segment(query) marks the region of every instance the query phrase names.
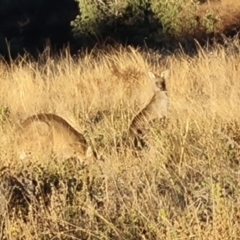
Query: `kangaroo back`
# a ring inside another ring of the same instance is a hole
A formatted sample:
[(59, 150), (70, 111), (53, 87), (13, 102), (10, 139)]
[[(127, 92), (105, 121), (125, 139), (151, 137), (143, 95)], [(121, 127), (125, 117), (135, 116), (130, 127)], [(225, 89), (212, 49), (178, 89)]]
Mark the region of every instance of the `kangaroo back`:
[(32, 150), (33, 152), (39, 145), (38, 150), (42, 150), (46, 149), (47, 152), (52, 152), (58, 156), (62, 156), (67, 158), (77, 156), (75, 157), (82, 158), (87, 157), (92, 154), (96, 154), (92, 152), (90, 146), (88, 146), (87, 142), (83, 135), (71, 126), (66, 120), (59, 116), (54, 114), (45, 114), (41, 113), (36, 115), (31, 116), (24, 121), (21, 125), (19, 129), (20, 141), (20, 145), (24, 145), (25, 149), (33, 145)]

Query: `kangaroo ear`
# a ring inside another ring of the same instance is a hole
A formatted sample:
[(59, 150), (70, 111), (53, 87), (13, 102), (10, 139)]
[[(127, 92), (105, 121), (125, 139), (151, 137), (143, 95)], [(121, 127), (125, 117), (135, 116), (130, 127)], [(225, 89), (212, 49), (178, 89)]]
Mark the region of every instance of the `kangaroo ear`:
[(170, 76), (169, 75), (170, 72), (168, 68), (167, 70), (163, 71), (160, 76), (165, 79), (166, 79)]
[(155, 79), (156, 78), (154, 73), (153, 73), (149, 71), (148, 74), (151, 79)]

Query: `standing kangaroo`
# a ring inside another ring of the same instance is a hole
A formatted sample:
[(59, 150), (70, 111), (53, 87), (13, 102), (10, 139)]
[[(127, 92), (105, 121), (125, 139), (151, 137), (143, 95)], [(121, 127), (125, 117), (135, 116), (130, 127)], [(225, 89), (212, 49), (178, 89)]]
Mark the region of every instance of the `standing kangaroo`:
[(165, 70), (158, 76), (151, 72), (148, 72), (148, 74), (152, 83), (153, 90), (154, 94), (150, 101), (133, 119), (130, 125), (128, 133), (130, 141), (132, 142), (134, 146), (138, 148), (141, 147), (145, 146), (146, 144), (144, 140), (144, 133), (143, 135), (144, 126), (156, 119), (158, 119), (165, 118), (167, 114), (169, 102), (169, 99), (167, 94), (166, 83), (166, 79), (168, 78), (169, 74), (169, 70)]
[(96, 158), (95, 152), (93, 152), (90, 146), (88, 146), (87, 142), (83, 135), (75, 129), (65, 120), (61, 117), (57, 115), (53, 114), (47, 114), (41, 113), (39, 114), (30, 116), (23, 122), (17, 132), (18, 140), (18, 144), (17, 148), (21, 151), (20, 156), (21, 159), (24, 159), (28, 153), (39, 151), (41, 153), (53, 153), (57, 156), (61, 156), (66, 158), (75, 157), (79, 158), (81, 160), (92, 155)]

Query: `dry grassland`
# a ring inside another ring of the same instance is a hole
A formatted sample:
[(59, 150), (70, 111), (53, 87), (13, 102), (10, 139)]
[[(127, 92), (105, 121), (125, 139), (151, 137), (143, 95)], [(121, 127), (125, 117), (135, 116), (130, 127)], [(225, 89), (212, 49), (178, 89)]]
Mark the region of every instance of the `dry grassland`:
[[(222, 34), (222, 33), (229, 36), (233, 36), (239, 32), (240, 20), (240, 3), (239, 1), (231, 0), (219, 0), (221, 1), (216, 0), (210, 1), (212, 0), (208, 0), (203, 4), (200, 5), (198, 11), (198, 16), (199, 16), (201, 20), (199, 21), (207, 21), (208, 18), (214, 17), (217, 22), (215, 23), (214, 30), (215, 35)], [(199, 40), (202, 40), (201, 35), (205, 36), (206, 32), (205, 33), (206, 29), (202, 31), (198, 26), (194, 31), (195, 33), (195, 39), (197, 36)]]
[[(33, 62), (25, 58), (17, 60), (11, 67), (1, 62), (0, 67), (0, 128), (0, 192), (0, 239), (165, 239), (240, 239), (240, 195), (239, 191), (240, 179), (240, 161), (237, 144), (240, 134), (240, 80), (240, 54), (230, 54), (223, 48), (217, 47), (211, 52), (200, 49), (197, 56), (191, 57), (183, 54), (173, 55), (163, 59), (155, 57), (132, 48), (121, 48), (107, 52), (94, 51), (90, 54), (86, 54), (74, 61), (67, 52), (57, 59), (48, 57), (47, 50), (44, 57), (46, 61)], [(22, 162), (14, 154), (18, 148), (12, 145), (15, 137), (14, 130), (20, 120), (38, 112), (49, 112), (59, 114), (86, 136), (87, 140), (96, 150), (101, 159), (95, 163), (84, 167), (77, 162), (72, 160), (47, 158), (44, 153)], [(130, 149), (123, 146), (118, 152), (115, 146), (128, 127), (133, 116), (145, 105), (152, 95), (151, 87), (145, 73), (149, 70), (158, 73), (168, 67), (171, 73), (167, 86), (171, 102), (168, 123), (164, 129), (157, 121), (151, 125), (148, 137), (149, 148), (135, 153)]]

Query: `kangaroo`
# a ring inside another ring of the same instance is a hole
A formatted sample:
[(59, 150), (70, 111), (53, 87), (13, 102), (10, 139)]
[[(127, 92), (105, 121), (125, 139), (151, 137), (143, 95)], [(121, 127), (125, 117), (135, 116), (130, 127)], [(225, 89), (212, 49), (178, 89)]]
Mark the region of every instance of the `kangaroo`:
[(91, 147), (88, 145), (86, 140), (82, 134), (75, 129), (65, 120), (61, 117), (54, 114), (49, 114), (41, 113), (39, 114), (30, 116), (23, 122), (17, 131), (17, 136), (19, 136), (17, 143), (19, 143), (17, 147), (21, 149), (20, 158), (22, 159), (26, 158), (26, 153), (30, 148), (29, 152), (31, 155), (31, 151), (39, 151), (42, 153), (53, 153), (57, 156), (60, 156), (68, 158), (72, 157), (76, 157), (82, 160), (87, 157), (93, 156), (96, 157), (96, 153), (92, 151)]
[(139, 148), (146, 146), (146, 144), (144, 140), (144, 133), (143, 135), (144, 126), (156, 119), (161, 119), (166, 117), (168, 109), (169, 103), (169, 99), (167, 94), (166, 83), (166, 79), (168, 78), (169, 74), (169, 70), (165, 70), (158, 76), (151, 72), (147, 72), (152, 82), (152, 85), (154, 94), (149, 103), (135, 116), (131, 122), (128, 132), (129, 140), (133, 143), (134, 147)]

